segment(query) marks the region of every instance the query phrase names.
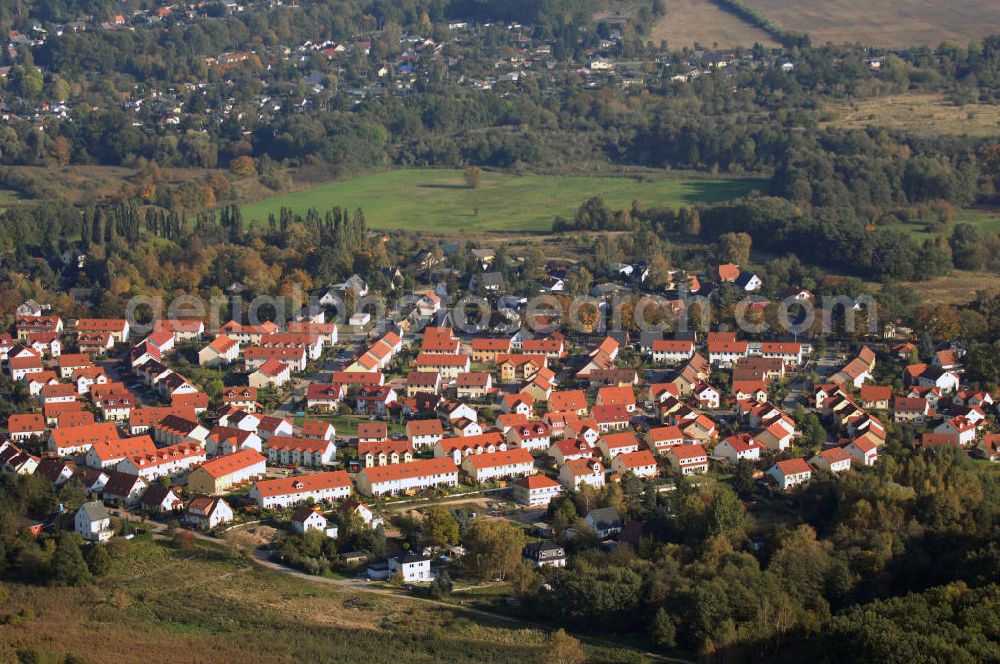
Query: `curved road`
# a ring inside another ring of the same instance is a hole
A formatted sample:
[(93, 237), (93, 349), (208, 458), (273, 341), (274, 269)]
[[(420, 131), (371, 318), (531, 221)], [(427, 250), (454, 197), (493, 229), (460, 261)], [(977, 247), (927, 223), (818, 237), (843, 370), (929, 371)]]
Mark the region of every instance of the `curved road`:
[[(253, 551), (250, 558), (254, 563), (273, 572), (295, 577), (314, 584), (333, 586), (349, 591), (368, 593), (428, 604), (521, 627), (534, 629), (545, 628), (534, 623), (509, 616), (485, 610), (428, 598), (417, 597), (391, 588), (360, 579), (336, 579), (311, 575), (269, 560), (267, 550), (258, 548)], [(113, 508), (110, 512), (114, 515), (136, 521), (150, 527), (155, 538), (163, 538), (167, 525)], [(697, 664), (691, 660), (671, 657), (647, 651), (635, 651), (654, 661), (682, 664)], [(626, 647), (622, 643), (584, 635), (576, 635), (582, 642), (612, 648)], [(189, 531), (199, 540), (222, 546), (230, 546), (224, 539), (217, 538), (195, 531)]]
[[(418, 597), (358, 579), (336, 579), (311, 575), (282, 565), (269, 560), (266, 550), (256, 548), (251, 557), (254, 562), (272, 571), (296, 577), (309, 582), (334, 586), (348, 590), (406, 599), (411, 601), (420, 602), (474, 615), (484, 618), (504, 622), (521, 627), (539, 629), (540, 625), (516, 618), (472, 607), (426, 598)], [(642, 655), (652, 660), (682, 664), (697, 664), (690, 660), (670, 657), (652, 652), (637, 650)], [(623, 644), (608, 640), (582, 635), (575, 635), (583, 642), (611, 648), (623, 648)]]

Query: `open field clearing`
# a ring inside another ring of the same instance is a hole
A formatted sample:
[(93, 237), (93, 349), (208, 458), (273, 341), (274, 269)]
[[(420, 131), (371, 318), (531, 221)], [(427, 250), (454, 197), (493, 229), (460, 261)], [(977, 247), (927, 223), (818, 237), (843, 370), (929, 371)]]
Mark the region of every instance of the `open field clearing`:
[(900, 130), (923, 135), (947, 135), (1000, 136), (1000, 106), (981, 104), (956, 105), (937, 94), (902, 94), (878, 98), (861, 99), (826, 108), (834, 117), (822, 125), (850, 129), (874, 126)]
[[(140, 540), (112, 544), (117, 551), (114, 571), (95, 586), (79, 588), (53, 588), (7, 584), (0, 628), (0, 661), (18, 661), (17, 652), (34, 649), (50, 655), (72, 654), (87, 662), (135, 661), (137, 655), (143, 662), (289, 662), (492, 662), (535, 661), (545, 637), (543, 630), (514, 627), (485, 617), (422, 602), (329, 588), (263, 569), (248, 560), (233, 560), (202, 544), (185, 551)], [(594, 661), (636, 661), (636, 652), (599, 647), (587, 647)]]
[(1000, 275), (984, 272), (975, 272), (956, 270), (951, 275), (933, 278), (927, 281), (907, 283), (921, 295), (921, 300), (933, 304), (966, 304), (974, 299), (977, 291), (984, 290), (992, 291), (1000, 289)]
[(764, 183), (751, 179), (728, 179), (722, 180), (670, 178), (646, 182), (634, 179), (573, 176), (519, 175), (484, 172), (481, 187), (474, 190), (465, 186), (462, 172), (457, 170), (409, 169), (381, 173), (333, 183), (264, 200), (242, 207), (244, 220), (267, 220), (269, 213), (277, 214), (283, 205), (303, 214), (312, 206), (322, 211), (335, 207), (363, 208), (368, 226), (386, 230), (398, 229), (424, 232), (549, 231), (555, 216), (571, 217), (582, 203), (591, 196), (601, 194), (610, 207), (622, 208), (638, 198), (646, 207), (663, 206), (680, 207), (701, 201), (710, 202), (735, 198)]
[(979, 208), (958, 209), (954, 222), (939, 226), (927, 222), (917, 221), (903, 223), (886, 227), (895, 230), (902, 230), (912, 235), (919, 240), (923, 240), (934, 235), (950, 236), (955, 224), (962, 223), (968, 223), (977, 226), (983, 234), (1000, 233), (1000, 210)]
[(752, 5), (785, 29), (809, 34), (814, 45), (830, 42), (839, 43), (860, 43), (871, 46), (900, 47), (919, 45), (935, 46), (946, 39), (963, 44), (997, 32), (1000, 21), (1000, 2), (991, 0), (746, 0)]
[(696, 44), (710, 48), (717, 44), (719, 48), (749, 47), (758, 42), (772, 47), (779, 45), (766, 32), (721, 9), (710, 0), (665, 0), (667, 14), (654, 25), (649, 38), (657, 45), (664, 39), (670, 48), (692, 47)]

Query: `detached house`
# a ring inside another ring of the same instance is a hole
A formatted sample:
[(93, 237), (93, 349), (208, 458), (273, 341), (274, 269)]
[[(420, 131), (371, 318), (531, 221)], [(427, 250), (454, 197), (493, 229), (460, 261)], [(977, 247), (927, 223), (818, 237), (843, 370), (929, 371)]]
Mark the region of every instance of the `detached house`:
[(381, 441), (362, 441), (358, 443), (358, 456), (365, 468), (409, 463), (413, 461), (413, 448), (408, 440), (383, 440)]
[(927, 399), (923, 398), (897, 397), (893, 403), (893, 418), (895, 423), (905, 423), (924, 424), (931, 411)]
[(639, 450), (625, 453), (613, 457), (611, 464), (611, 470), (622, 475), (630, 472), (636, 476), (642, 478), (653, 478), (657, 476), (658, 472), (657, 462), (649, 450)]
[(878, 445), (869, 436), (861, 436), (860, 438), (856, 438), (844, 446), (844, 451), (850, 455), (853, 462), (863, 466), (874, 466), (876, 461), (878, 461)]
[(492, 389), (492, 375), (488, 372), (467, 372), (458, 374), (455, 380), (456, 396), (460, 399), (472, 399), (479, 400), (485, 398)]
[(74, 526), (75, 532), (88, 541), (101, 543), (110, 540), (113, 535), (111, 528), (110, 515), (108, 511), (102, 503), (98, 501), (84, 503), (77, 511), (74, 518)]
[(755, 462), (759, 460), (761, 451), (765, 449), (764, 445), (754, 439), (748, 433), (740, 433), (726, 438), (716, 445), (713, 451), (713, 456), (722, 458), (726, 462), (730, 464), (736, 464), (742, 461)]
[(544, 475), (530, 475), (517, 480), (513, 484), (513, 496), (516, 501), (531, 507), (546, 507), (552, 499), (562, 494), (563, 488), (560, 483)]
[(636, 401), (633, 388), (630, 386), (610, 386), (599, 388), (595, 404), (598, 406), (608, 406), (619, 405), (624, 406), (629, 413), (634, 412), (636, 405)]
[(704, 473), (708, 472), (708, 456), (701, 444), (684, 444), (677, 446), (670, 447), (665, 454), (674, 471), (684, 475), (691, 475)]
[(344, 397), (346, 392), (344, 385), (340, 383), (312, 383), (307, 386), (306, 401), (306, 406), (308, 410), (320, 412), (331, 412), (337, 410), (339, 404)]
[(825, 470), (835, 474), (841, 472), (850, 470), (851, 466), (851, 457), (844, 448), (834, 447), (817, 453), (809, 460), (809, 464), (818, 470)]
[(204, 496), (194, 498), (190, 502), (185, 517), (186, 522), (197, 528), (211, 529), (223, 524), (232, 522), (234, 517), (232, 509), (226, 501), (221, 498)]
[(598, 447), (606, 458), (611, 459), (619, 455), (635, 452), (639, 450), (639, 442), (634, 433), (630, 431), (626, 431), (618, 433), (604, 435), (598, 443)]
[(490, 363), (495, 362), (497, 354), (510, 354), (512, 343), (510, 338), (474, 338), (471, 343), (473, 362)]
[(804, 459), (800, 458), (796, 458), (778, 462), (767, 471), (767, 474), (773, 478), (777, 484), (778, 488), (782, 490), (787, 490), (810, 481), (812, 477), (812, 469)]
[(239, 357), (240, 347), (239, 342), (223, 334), (221, 334), (199, 351), (198, 356), (199, 365), (209, 367), (231, 364)]
[(441, 389), (441, 375), (433, 371), (412, 371), (407, 374), (406, 381), (406, 397), (413, 397), (418, 394), (439, 394)]
[(569, 490), (578, 490), (581, 484), (587, 484), (596, 489), (603, 487), (605, 483), (605, 471), (601, 461), (594, 458), (581, 458), (566, 461), (560, 469), (559, 474), (560, 483)]
[(430, 419), (426, 420), (409, 420), (406, 425), (405, 429), (407, 437), (412, 445), (414, 449), (426, 449), (433, 448), (435, 444), (444, 437), (444, 431), (440, 420), (436, 419)]
[(977, 434), (977, 428), (976, 423), (965, 417), (958, 416), (947, 419), (934, 429), (934, 433), (951, 434), (956, 436), (960, 445), (965, 446), (970, 446), (975, 442)]
[(288, 383), (291, 379), (292, 366), (277, 359), (270, 359), (257, 367), (248, 377), (248, 382), (250, 386), (256, 389), (279, 388)]

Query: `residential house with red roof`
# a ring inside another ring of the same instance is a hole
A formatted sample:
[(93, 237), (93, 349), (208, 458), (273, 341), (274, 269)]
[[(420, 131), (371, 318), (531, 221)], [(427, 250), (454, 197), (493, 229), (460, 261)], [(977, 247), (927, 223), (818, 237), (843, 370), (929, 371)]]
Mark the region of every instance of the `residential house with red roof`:
[(317, 468), (332, 465), (336, 459), (336, 445), (332, 440), (320, 438), (309, 438), (281, 435), (274, 435), (267, 438), (264, 451), (270, 463), (286, 466), (301, 466)]
[(272, 358), (259, 365), (248, 377), (248, 382), (250, 386), (256, 389), (280, 388), (286, 384), (291, 380), (292, 365), (274, 358)]
[(606, 458), (612, 459), (616, 456), (623, 454), (631, 453), (639, 450), (640, 444), (638, 439), (632, 431), (624, 431), (617, 433), (610, 433), (601, 437), (598, 443), (597, 447)]
[(627, 408), (623, 405), (598, 405), (593, 407), (592, 412), (592, 418), (597, 424), (600, 432), (621, 431), (626, 429), (630, 426), (631, 418)]
[(129, 336), (129, 327), (128, 322), (124, 319), (113, 319), (81, 318), (76, 321), (74, 328), (77, 334), (82, 333), (106, 333), (110, 335), (114, 343), (127, 343)]
[(148, 482), (161, 477), (172, 477), (184, 472), (196, 465), (205, 462), (207, 458), (205, 449), (202, 445), (195, 443), (183, 443), (176, 445), (162, 447), (149, 452), (131, 455), (120, 461), (116, 466), (116, 470), (138, 476)]
[(288, 507), (311, 500), (315, 502), (329, 502), (349, 497), (352, 490), (352, 483), (346, 471), (327, 471), (284, 478), (256, 481), (247, 496), (255, 501), (260, 508), (265, 509)]
[(561, 495), (563, 488), (560, 483), (544, 475), (530, 475), (519, 479), (512, 483), (512, 493), (514, 500), (529, 507), (546, 507), (552, 499)]
[(703, 446), (699, 444), (683, 444), (678, 446), (673, 446), (666, 450), (666, 457), (669, 461), (674, 471), (683, 475), (705, 474), (708, 470), (708, 456)]
[(390, 440), (374, 440), (358, 441), (358, 455), (362, 465), (365, 468), (409, 463), (413, 461), (413, 447), (407, 439), (394, 439)]
[(835, 474), (841, 472), (850, 470), (852, 461), (851, 455), (844, 449), (840, 447), (834, 447), (821, 451), (812, 457), (808, 463), (817, 470), (824, 470)]
[(188, 475), (188, 489), (193, 492), (213, 495), (227, 492), (234, 488), (263, 477), (266, 471), (266, 458), (256, 451), (251, 449), (242, 449), (233, 453), (211, 459), (196, 467)]
[(54, 429), (50, 432), (47, 448), (60, 456), (67, 456), (86, 453), (95, 443), (112, 441), (120, 438), (119, 432), (115, 424), (111, 422), (104, 422), (95, 424), (78, 427)]
[(221, 334), (198, 352), (199, 366), (212, 367), (231, 364), (239, 357), (240, 351), (240, 342), (223, 334)]
[(343, 384), (339, 383), (310, 383), (307, 388), (306, 399), (306, 406), (308, 410), (320, 412), (331, 412), (337, 410), (339, 404), (346, 395), (346, 390)]
[(98, 469), (112, 468), (127, 457), (155, 453), (156, 447), (152, 438), (147, 435), (141, 435), (127, 438), (119, 438), (95, 441), (85, 454), (85, 462), (87, 466)]
[(695, 354), (695, 346), (693, 341), (687, 340), (660, 339), (652, 341), (651, 348), (652, 363), (660, 365), (672, 365), (687, 361)]
[(471, 360), (470, 356), (442, 353), (428, 353), (422, 352), (416, 356), (415, 367), (418, 372), (437, 372), (443, 380), (455, 380), (459, 374), (469, 372), (471, 365)]
[(643, 449), (621, 454), (613, 457), (611, 464), (611, 470), (624, 476), (627, 473), (631, 473), (637, 477), (648, 479), (655, 478), (658, 474), (658, 465), (651, 451)]
[(440, 373), (433, 371), (410, 371), (406, 377), (406, 397), (412, 397), (420, 393), (431, 394), (438, 394), (441, 390), (442, 381)]
[(802, 484), (809, 482), (812, 477), (812, 469), (805, 459), (801, 458), (795, 458), (777, 462), (765, 473), (773, 478), (780, 490), (788, 490)]
[(559, 482), (568, 490), (577, 491), (583, 483), (597, 489), (603, 487), (605, 483), (605, 469), (600, 459), (588, 457), (567, 460), (559, 469)]
[(633, 412), (636, 408), (636, 400), (634, 391), (631, 385), (627, 386), (608, 386), (600, 388), (598, 391), (595, 403), (597, 406), (614, 405), (623, 405), (629, 413)]
[(363, 469), (357, 476), (357, 487), (360, 492), (370, 496), (393, 495), (412, 492), (432, 488), (457, 486), (459, 469), (451, 456), (428, 459), (424, 459), (402, 464)]
[(535, 473), (534, 459), (527, 450), (520, 448), (511, 449), (466, 456), (461, 463), (462, 471), (475, 482), (485, 482), (529, 476)]
[(762, 450), (766, 449), (764, 445), (756, 440), (749, 433), (740, 433), (726, 437), (715, 446), (712, 453), (714, 457), (720, 458), (726, 463), (734, 465), (744, 461), (752, 463), (758, 461)]
[(436, 443), (444, 437), (444, 430), (441, 421), (436, 419), (413, 419), (406, 422), (405, 429), (406, 435), (414, 449), (432, 449)]
[(505, 433), (505, 439), (510, 446), (527, 450), (531, 452), (539, 452), (547, 450), (551, 445), (551, 439), (549, 427), (543, 421), (528, 421), (512, 425)]
[(977, 435), (977, 427), (975, 423), (966, 417), (960, 416), (956, 416), (946, 420), (934, 428), (934, 433), (940, 433), (951, 434), (956, 436), (960, 445), (965, 446), (971, 446), (975, 442)]

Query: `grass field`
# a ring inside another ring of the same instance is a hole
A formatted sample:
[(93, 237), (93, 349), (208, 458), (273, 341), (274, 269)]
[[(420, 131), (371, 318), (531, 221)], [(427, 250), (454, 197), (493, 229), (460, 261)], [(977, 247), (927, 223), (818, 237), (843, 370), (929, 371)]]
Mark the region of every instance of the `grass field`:
[(461, 170), (406, 169), (386, 172), (333, 183), (252, 203), (242, 207), (244, 220), (264, 220), (284, 206), (304, 214), (311, 206), (323, 211), (336, 206), (363, 209), (369, 226), (386, 230), (398, 229), (430, 232), (481, 231), (548, 231), (556, 215), (570, 217), (589, 196), (601, 194), (610, 207), (621, 208), (638, 198), (646, 206), (682, 206), (701, 201), (709, 202), (734, 198), (762, 185), (761, 181), (750, 179), (731, 179), (719, 180), (668, 178), (646, 182), (634, 179), (573, 176), (515, 175), (487, 172), (479, 189), (470, 189), (464, 185)]
[(1000, 275), (984, 272), (975, 272), (956, 270), (950, 275), (938, 277), (926, 281), (905, 283), (920, 294), (921, 301), (932, 304), (967, 304), (974, 299), (977, 291), (984, 290), (991, 291), (1000, 290)]
[(710, 49), (716, 45), (720, 48), (749, 47), (759, 42), (768, 46), (777, 46), (776, 42), (764, 31), (721, 9), (710, 0), (664, 0), (668, 12), (652, 28), (650, 39), (657, 45), (664, 39), (670, 48), (694, 47), (695, 43)]
[[(296, 426), (301, 426), (303, 421), (308, 420), (317, 420), (331, 423), (335, 428), (338, 436), (357, 437), (358, 425), (365, 422), (371, 422), (370, 418), (357, 415), (335, 414), (330, 415), (310, 413), (308, 416), (296, 417), (294, 422)], [(393, 436), (403, 434), (405, 430), (403, 425), (396, 422), (388, 422), (388, 435)]]
[(902, 94), (876, 98), (861, 99), (826, 108), (827, 112), (834, 117), (823, 125), (850, 129), (874, 126), (901, 130), (923, 135), (950, 135), (995, 136), (1000, 135), (1000, 106), (981, 104), (954, 105), (939, 94)]
[(813, 44), (833, 43), (860, 43), (871, 46), (898, 47), (921, 45), (937, 46), (943, 40), (952, 40), (962, 44), (996, 33), (1000, 24), (1000, 2), (994, 0), (746, 0), (749, 4), (757, 8), (785, 29), (810, 34)]
[[(6, 595), (0, 613), (0, 662), (15, 662), (29, 650), (42, 652), (34, 658), (22, 657), (19, 661), (57, 661), (50, 657), (71, 654), (86, 662), (134, 661), (171, 663), (184, 662), (299, 663), (306, 662), (520, 662), (537, 660), (545, 636), (542, 630), (513, 627), (508, 623), (411, 600), (329, 588), (262, 569), (247, 560), (236, 561), (202, 545), (183, 551), (141, 540), (114, 543), (115, 570), (96, 585), (77, 589), (0, 584)], [(628, 650), (586, 646), (592, 661), (639, 661), (638, 654)]]
[(928, 228), (928, 224), (915, 222), (902, 224), (896, 227), (909, 233), (919, 240), (923, 240), (935, 234), (949, 236), (955, 223), (968, 223), (976, 225), (984, 234), (991, 233), (1000, 233), (1000, 210), (993, 210), (974, 208), (958, 210), (954, 223), (948, 224), (943, 230), (932, 230)]

